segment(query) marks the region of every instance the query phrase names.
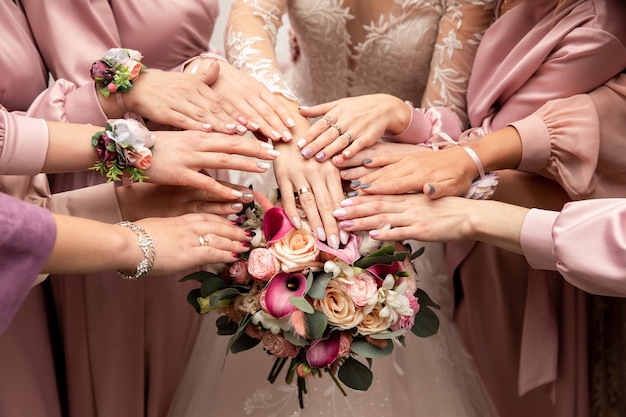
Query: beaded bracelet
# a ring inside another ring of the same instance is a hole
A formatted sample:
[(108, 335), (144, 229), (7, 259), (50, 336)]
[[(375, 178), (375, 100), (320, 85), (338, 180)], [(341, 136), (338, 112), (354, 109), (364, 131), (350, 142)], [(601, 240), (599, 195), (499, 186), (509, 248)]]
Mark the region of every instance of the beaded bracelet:
[(94, 170), (107, 178), (107, 182), (114, 181), (120, 181), (123, 174), (127, 172), (131, 181), (141, 182), (147, 178), (144, 174), (145, 170), (151, 165), (152, 157), (152, 148), (155, 142), (154, 135), (143, 125), (135, 119), (116, 119), (108, 121), (104, 131), (96, 132), (90, 140), (98, 155), (98, 159), (89, 170)]
[(153, 266), (155, 258), (155, 248), (151, 236), (141, 227), (133, 223), (126, 221), (118, 222), (117, 225), (128, 228), (138, 236), (138, 244), (144, 255), (143, 260), (138, 265), (134, 275), (129, 275), (119, 270), (117, 272), (123, 279), (135, 280), (140, 278), (149, 274)]
[[(104, 97), (108, 97), (111, 93), (124, 92), (130, 91), (134, 82), (142, 71), (146, 68), (141, 62), (143, 57), (140, 52), (132, 49), (122, 48), (112, 48), (106, 52), (103, 58), (94, 62), (90, 71), (91, 77), (97, 84), (100, 92)], [(121, 102), (118, 96), (118, 104)]]

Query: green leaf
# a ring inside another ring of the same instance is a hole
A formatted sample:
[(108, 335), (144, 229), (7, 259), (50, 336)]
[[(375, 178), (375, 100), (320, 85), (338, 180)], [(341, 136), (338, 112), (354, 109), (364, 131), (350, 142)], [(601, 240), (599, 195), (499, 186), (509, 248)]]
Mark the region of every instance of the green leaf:
[(238, 335), (232, 336), (237, 338), (235, 338), (230, 345), (230, 351), (235, 354), (248, 350), (254, 347), (259, 344), (261, 340), (253, 338), (249, 336), (245, 333), (241, 333), (237, 336)]
[(324, 299), (326, 295), (325, 290), (328, 283), (332, 277), (332, 273), (322, 273), (314, 277), (313, 281), (310, 288), (306, 294), (311, 298), (319, 300)]
[(217, 333), (219, 335), (235, 335), (238, 329), (238, 324), (232, 321), (226, 316), (220, 316), (216, 321), (216, 326), (218, 330)]
[(395, 331), (389, 332), (383, 332), (375, 334), (371, 334), (369, 338), (376, 339), (391, 339), (402, 335), (406, 333), (406, 329), (400, 329)]
[(218, 302), (225, 299), (231, 299), (239, 295), (242, 295), (242, 292), (238, 288), (232, 287), (228, 287), (216, 292), (212, 293), (209, 297), (210, 299), (210, 303), (212, 306), (217, 305)]
[(439, 320), (436, 314), (428, 307), (422, 305), (419, 310), (415, 317), (415, 321), (413, 326), (411, 330), (413, 334), (419, 337), (428, 337), (433, 335), (437, 333), (439, 326)]
[(196, 312), (200, 314), (201, 310), (200, 306), (197, 300), (197, 299), (201, 297), (201, 294), (200, 289), (193, 289), (188, 293), (187, 298), (188, 303), (196, 310)]
[(410, 259), (411, 260), (413, 260), (421, 256), (425, 251), (425, 247), (421, 247), (421, 248), (411, 254)]
[(292, 331), (286, 331), (282, 333), (286, 340), (297, 346), (303, 347), (308, 345), (308, 341), (307, 339), (302, 337), (296, 333)]
[(245, 329), (247, 325), (248, 325), (252, 318), (252, 314), (248, 314), (238, 323), (238, 327), (236, 333), (229, 339), (226, 350), (226, 356), (231, 351), (231, 347), (242, 334), (245, 334)]
[(365, 391), (370, 387), (373, 380), (373, 373), (367, 366), (350, 356), (344, 362), (339, 368), (337, 376), (346, 386), (356, 390)]
[(300, 310), (308, 314), (313, 314), (315, 311), (309, 302), (303, 297), (289, 297), (288, 300), (296, 307)]
[(226, 287), (226, 283), (221, 278), (217, 276), (208, 277), (204, 280), (201, 285), (201, 291), (202, 297), (206, 297), (213, 293), (222, 289)]
[(321, 339), (328, 324), (326, 314), (316, 310), (313, 314), (305, 314), (305, 324), (307, 331), (307, 337), (312, 340)]
[[(388, 265), (394, 262), (402, 262), (410, 254), (407, 250), (406, 251), (388, 254), (383, 254), (374, 256), (374, 254), (359, 260), (354, 263), (355, 266), (362, 268), (367, 268), (373, 265), (380, 264), (384, 264)], [(390, 248), (393, 250), (393, 246), (387, 246), (381, 249)], [(377, 252), (376, 253), (380, 252), (380, 250)]]
[(179, 282), (189, 281), (190, 280), (194, 280), (199, 282), (202, 283), (203, 281), (212, 277), (220, 277), (214, 273), (206, 271), (198, 271), (187, 275), (179, 280)]
[(366, 358), (377, 358), (386, 356), (392, 353), (393, 349), (393, 343), (388, 339), (385, 348), (380, 348), (372, 344), (361, 338), (362, 339), (354, 339), (351, 345), (351, 350), (356, 354), (362, 356)]
[(423, 290), (418, 288), (415, 293), (415, 296), (418, 300), (420, 306), (425, 306), (432, 307), (440, 310), (440, 306), (432, 300), (428, 294)]

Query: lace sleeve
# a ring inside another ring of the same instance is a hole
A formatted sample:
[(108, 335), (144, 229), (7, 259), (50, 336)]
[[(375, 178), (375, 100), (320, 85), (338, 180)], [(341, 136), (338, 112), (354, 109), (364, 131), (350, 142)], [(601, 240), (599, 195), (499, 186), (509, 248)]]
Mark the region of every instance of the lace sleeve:
[(234, 0), (227, 25), (225, 44), (226, 57), (231, 64), (263, 83), (272, 92), (281, 94), (290, 100), (297, 101), (295, 94), (288, 87), (279, 66), (275, 50), (278, 31), (282, 24), (282, 18), (286, 10), (286, 0)]
[(422, 108), (440, 106), (453, 108), (463, 123), (463, 128), (469, 127), (466, 105), (466, 91), (475, 53), (483, 34), (493, 19), (494, 0), (448, 0), (445, 4), (446, 9), (439, 23), (438, 35), (431, 63), (431, 68), (427, 87), (421, 104)]

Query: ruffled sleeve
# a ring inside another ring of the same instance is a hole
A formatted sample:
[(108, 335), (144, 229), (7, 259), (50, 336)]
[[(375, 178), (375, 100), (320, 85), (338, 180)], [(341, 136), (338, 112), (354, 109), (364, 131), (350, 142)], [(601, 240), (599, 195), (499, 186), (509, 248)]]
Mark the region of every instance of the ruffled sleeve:
[(298, 101), (296, 96), (289, 88), (279, 66), (275, 51), (278, 30), (282, 25), (282, 18), (286, 11), (286, 0), (237, 0), (233, 2), (227, 26), (225, 49), (226, 57), (231, 64), (264, 84), (271, 92), (281, 94), (290, 100)]
[(53, 247), (56, 237), (56, 226), (52, 215), (47, 211), (1, 193), (0, 194), (0, 248), (0, 335), (2, 334), (26, 297), (47, 259)]

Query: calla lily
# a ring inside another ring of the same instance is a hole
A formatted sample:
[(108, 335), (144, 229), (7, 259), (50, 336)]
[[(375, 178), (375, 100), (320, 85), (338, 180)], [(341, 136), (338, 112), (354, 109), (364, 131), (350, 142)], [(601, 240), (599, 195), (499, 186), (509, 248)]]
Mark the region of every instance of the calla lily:
[(268, 245), (279, 240), (289, 232), (295, 228), (288, 218), (283, 208), (279, 207), (274, 207), (265, 212), (264, 219), (264, 233), (266, 241)]
[(318, 339), (312, 342), (306, 354), (307, 361), (312, 368), (322, 368), (333, 363), (338, 357), (340, 348), (341, 332), (335, 331), (330, 334), (328, 338)]
[(307, 287), (307, 281), (304, 275), (297, 273), (290, 273), (282, 272), (275, 275), (268, 283), (261, 296), (259, 301), (263, 309), (272, 316), (276, 318), (281, 319), (285, 317), (297, 309), (295, 305), (289, 301), (289, 297), (300, 297), (304, 295)]
[(379, 279), (382, 280), (389, 274), (395, 276), (400, 269), (400, 262), (393, 262), (389, 265), (385, 264), (376, 264), (366, 269)]
[(351, 233), (349, 239), (346, 245), (342, 248), (338, 249), (334, 249), (317, 239), (316, 238), (316, 243), (319, 249), (324, 252), (328, 253), (336, 257), (341, 259), (350, 265), (360, 258), (359, 245), (361, 240), (360, 236)]

